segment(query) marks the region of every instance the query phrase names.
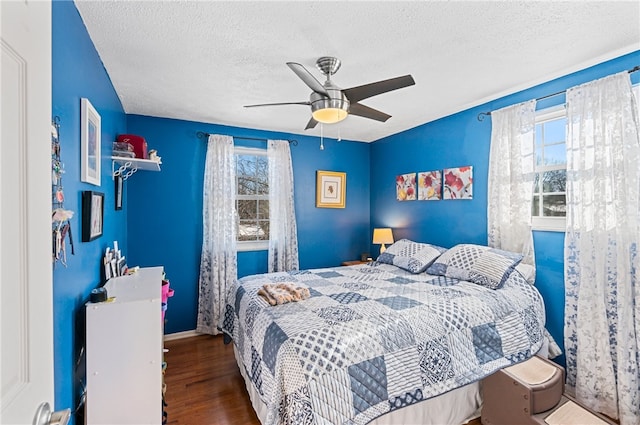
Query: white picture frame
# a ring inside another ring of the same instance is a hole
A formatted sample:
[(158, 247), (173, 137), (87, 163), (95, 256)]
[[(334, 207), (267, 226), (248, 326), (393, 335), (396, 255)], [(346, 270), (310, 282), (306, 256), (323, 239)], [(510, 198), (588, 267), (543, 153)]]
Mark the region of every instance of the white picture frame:
[(92, 184), (97, 186), (101, 186), (101, 118), (95, 109), (87, 98), (81, 98), (81, 181)]

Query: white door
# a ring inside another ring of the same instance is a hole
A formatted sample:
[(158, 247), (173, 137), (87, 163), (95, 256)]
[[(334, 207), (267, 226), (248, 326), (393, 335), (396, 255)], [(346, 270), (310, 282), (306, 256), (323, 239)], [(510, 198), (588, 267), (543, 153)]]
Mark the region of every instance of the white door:
[(43, 402), (53, 403), (53, 336), (51, 238), (50, 124), (51, 120), (51, 4), (47, 1), (0, 1), (1, 82), (0, 199), (0, 362), (0, 424), (32, 424), (39, 405)]

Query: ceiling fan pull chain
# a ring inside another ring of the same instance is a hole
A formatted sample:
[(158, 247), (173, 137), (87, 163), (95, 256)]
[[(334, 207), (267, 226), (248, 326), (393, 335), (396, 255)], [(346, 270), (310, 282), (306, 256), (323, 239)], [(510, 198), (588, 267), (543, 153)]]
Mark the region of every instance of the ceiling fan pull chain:
[(323, 125), (324, 124), (320, 123), (321, 140), (320, 146), (320, 150), (324, 150), (323, 137)]

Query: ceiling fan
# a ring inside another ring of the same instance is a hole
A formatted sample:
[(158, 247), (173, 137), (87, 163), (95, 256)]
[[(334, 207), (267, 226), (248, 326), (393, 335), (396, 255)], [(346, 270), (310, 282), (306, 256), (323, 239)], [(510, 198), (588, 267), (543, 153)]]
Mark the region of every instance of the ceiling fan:
[(303, 102), (290, 102), (246, 105), (247, 108), (254, 107), (285, 105), (304, 105), (311, 106), (312, 116), (304, 130), (313, 128), (319, 123), (333, 124), (343, 120), (350, 114), (384, 122), (392, 116), (359, 103), (362, 100), (384, 93), (416, 84), (411, 75), (407, 75), (380, 81), (346, 89), (341, 89), (331, 81), (331, 76), (339, 70), (341, 62), (338, 58), (325, 56), (319, 58), (316, 62), (316, 66), (326, 78), (325, 84), (321, 84), (303, 65), (293, 62), (286, 62), (289, 67), (312, 91), (309, 101)]

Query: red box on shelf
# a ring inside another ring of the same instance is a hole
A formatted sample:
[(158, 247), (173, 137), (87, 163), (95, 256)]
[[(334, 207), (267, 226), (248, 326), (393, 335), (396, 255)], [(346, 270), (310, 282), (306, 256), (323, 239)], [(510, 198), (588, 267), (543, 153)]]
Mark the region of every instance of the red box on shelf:
[(147, 146), (146, 140), (142, 137), (137, 135), (127, 134), (117, 135), (117, 143), (128, 143), (133, 146), (135, 157), (139, 159), (148, 159)]

